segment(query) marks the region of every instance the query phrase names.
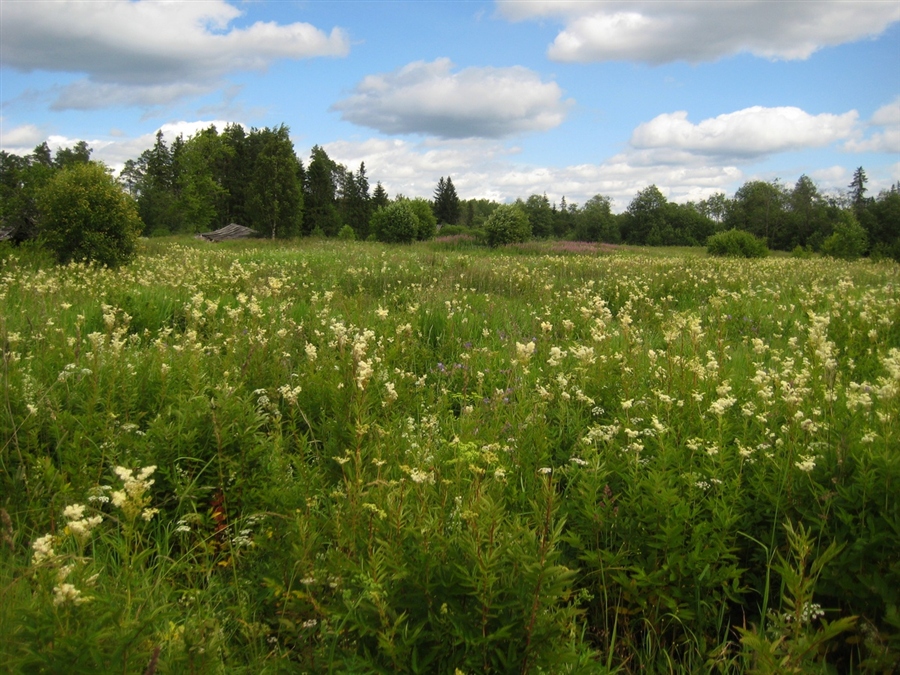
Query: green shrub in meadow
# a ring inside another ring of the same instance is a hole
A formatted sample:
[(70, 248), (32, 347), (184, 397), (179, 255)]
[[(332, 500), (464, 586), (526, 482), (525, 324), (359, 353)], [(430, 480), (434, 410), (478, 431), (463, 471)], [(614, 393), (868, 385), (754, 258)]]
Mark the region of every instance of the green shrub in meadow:
[(0, 256), (0, 396), (0, 660), (13, 672), (676, 673), (891, 672), (900, 666), (898, 570), (900, 367), (900, 269), (894, 263), (848, 262), (825, 257), (751, 260), (583, 248), (517, 251), (425, 242), (402, 247), (309, 238), (292, 242), (244, 241), (209, 247), (188, 239), (149, 240), (129, 267), (64, 266), (15, 248)]
[(743, 230), (733, 229), (710, 236), (707, 240), (707, 251), (710, 255), (740, 258), (760, 258), (768, 256), (768, 249), (764, 241)]
[(74, 261), (91, 261), (111, 267), (129, 262), (135, 255), (138, 238), (143, 227), (133, 200), (126, 194), (102, 164), (88, 162), (73, 165), (57, 173), (41, 191), (39, 198), (41, 208), (40, 233), (43, 244), (63, 263)]

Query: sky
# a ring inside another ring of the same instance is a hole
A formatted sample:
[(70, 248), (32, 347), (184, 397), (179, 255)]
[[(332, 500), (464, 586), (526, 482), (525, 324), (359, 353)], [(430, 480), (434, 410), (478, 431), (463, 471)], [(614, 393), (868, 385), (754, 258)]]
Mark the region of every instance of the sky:
[(623, 211), (638, 191), (654, 183), (672, 201), (700, 200), (720, 191), (730, 196), (748, 180), (780, 180), (790, 187), (805, 173), (826, 193), (845, 192), (857, 167), (865, 168), (871, 195), (900, 180), (900, 0), (603, 0), (415, 0), (243, 1), (209, 0), (0, 0), (0, 149), (23, 155), (45, 140), (55, 149), (86, 140), (97, 158), (116, 169), (151, 146), (160, 128), (168, 139), (235, 122), (250, 128), (288, 126), (298, 155), (307, 163), (311, 147), (321, 145), (333, 159), (355, 171), (363, 161), (372, 186), (380, 180), (390, 195), (432, 196), (439, 177), (451, 176), (460, 197), (510, 201), (537, 193), (579, 204), (599, 193), (612, 199), (614, 210)]

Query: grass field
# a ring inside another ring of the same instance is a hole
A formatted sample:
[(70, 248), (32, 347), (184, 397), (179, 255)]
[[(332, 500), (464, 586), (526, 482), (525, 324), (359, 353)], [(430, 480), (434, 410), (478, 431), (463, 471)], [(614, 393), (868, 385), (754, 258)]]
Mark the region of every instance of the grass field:
[(406, 247), (324, 241), (205, 244), (184, 239), (145, 242), (137, 262), (118, 271), (48, 264), (32, 250), (0, 251), (0, 341), (3, 351), (0, 427), (0, 660), (13, 672), (122, 673), (439, 673), (892, 672), (900, 659), (900, 265), (813, 259), (720, 260), (683, 249), (668, 252), (561, 244), (526, 245), (493, 252), (458, 238)]

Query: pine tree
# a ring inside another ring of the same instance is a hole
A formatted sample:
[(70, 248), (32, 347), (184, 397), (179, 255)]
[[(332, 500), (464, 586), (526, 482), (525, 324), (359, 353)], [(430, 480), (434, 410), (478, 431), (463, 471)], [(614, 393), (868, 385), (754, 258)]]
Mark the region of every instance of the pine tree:
[(435, 190), (434, 197), (434, 213), (439, 223), (455, 224), (459, 221), (461, 207), (459, 198), (457, 194), (451, 178), (449, 176), (445, 179), (441, 177)]
[(849, 186), (850, 190), (850, 197), (853, 208), (858, 214), (865, 208), (867, 199), (865, 197), (867, 177), (863, 167), (859, 166), (854, 173), (852, 182)]

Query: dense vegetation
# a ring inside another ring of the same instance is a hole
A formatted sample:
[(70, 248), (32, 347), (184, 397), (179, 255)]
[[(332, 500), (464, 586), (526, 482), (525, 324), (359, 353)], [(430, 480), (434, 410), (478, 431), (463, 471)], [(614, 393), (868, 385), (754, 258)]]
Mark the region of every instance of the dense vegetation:
[[(385, 218), (373, 219), (378, 210), (405, 199), (401, 194), (391, 199), (380, 183), (371, 190), (365, 164), (352, 171), (331, 159), (322, 147), (315, 146), (306, 165), (295, 155), (287, 127), (246, 130), (237, 124), (218, 130), (213, 126), (187, 139), (180, 137), (168, 145), (160, 132), (153, 146), (126, 164), (118, 181), (135, 200), (146, 236), (206, 232), (234, 222), (253, 228), (265, 237), (284, 238), (307, 235), (335, 237), (347, 226), (358, 240), (408, 241), (432, 237), (433, 224), (452, 228), (445, 233), (467, 234), (487, 244), (500, 240), (486, 228), (491, 215), (501, 204), (483, 199), (461, 199), (450, 177), (439, 177), (432, 199), (408, 199), (422, 225), (411, 239), (385, 227)], [(721, 192), (699, 202), (671, 203), (654, 184), (639, 191), (622, 214), (611, 213), (609, 198), (597, 194), (581, 206), (565, 202), (551, 203), (545, 195), (531, 195), (515, 203), (528, 220), (525, 237), (658, 246), (703, 246), (711, 235), (734, 229), (752, 234), (772, 250), (825, 253), (850, 260), (863, 254), (900, 260), (900, 185), (873, 196), (868, 195), (866, 171), (858, 168), (845, 194), (823, 195), (809, 177), (801, 176), (794, 185), (754, 180), (742, 185), (730, 199)], [(41, 221), (40, 190), (54, 173), (77, 163), (90, 161), (91, 149), (82, 143), (53, 155), (45, 143), (26, 158), (0, 152), (0, 231), (12, 231), (19, 241), (39, 232)]]
[(319, 673), (890, 672), (900, 666), (900, 454), (900, 268), (894, 263), (793, 257), (740, 260), (569, 243), (526, 243), (488, 250), (459, 235), (403, 247), (322, 239), (206, 245), (187, 239), (149, 240), (130, 266), (56, 265), (32, 245), (0, 248), (0, 340), (3, 374), (0, 432), (0, 659), (12, 672)]

